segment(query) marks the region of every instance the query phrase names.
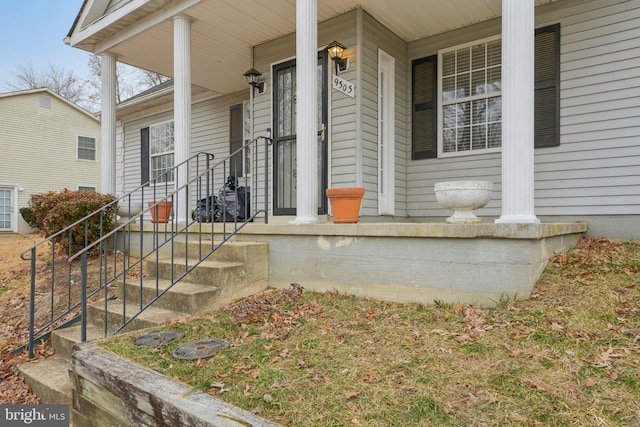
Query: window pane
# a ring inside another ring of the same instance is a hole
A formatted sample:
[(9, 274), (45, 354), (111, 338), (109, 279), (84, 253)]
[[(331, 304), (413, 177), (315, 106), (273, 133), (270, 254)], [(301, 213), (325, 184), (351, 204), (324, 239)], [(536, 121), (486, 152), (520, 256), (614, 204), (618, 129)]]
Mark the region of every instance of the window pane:
[(489, 93), (497, 92), (501, 91), (501, 67), (495, 67), (487, 70), (487, 83), (486, 92)]
[(457, 151), (468, 151), (471, 149), (470, 140), (470, 127), (458, 128)]
[(486, 46), (485, 44), (480, 44), (472, 47), (472, 70), (483, 70), (486, 66), (486, 54), (485, 50)]
[(486, 125), (472, 126), (472, 149), (476, 150), (488, 148), (486, 146)]
[(455, 74), (455, 52), (448, 52), (450, 53), (445, 53), (442, 58), (443, 66), (442, 65), (443, 72), (442, 70), (443, 76), (449, 76)]
[(488, 125), (487, 148), (495, 148), (501, 146), (501, 123), (499, 122), (497, 123), (492, 123)]
[(455, 99), (455, 77), (447, 77), (442, 79), (442, 101), (449, 101)]
[(502, 106), (501, 97), (496, 97), (487, 99), (487, 122), (494, 122), (501, 121), (502, 117)]
[(482, 123), (486, 123), (487, 103), (487, 99), (483, 99), (479, 100), (473, 101), (472, 122), (473, 124)]
[(456, 129), (455, 128), (451, 129), (445, 129), (443, 133), (443, 140), (444, 138), (443, 147), (443, 152), (447, 153), (456, 151)]
[(501, 40), (496, 40), (487, 43), (487, 58), (486, 62), (488, 67), (499, 65), (501, 65)]
[(501, 95), (501, 43), (499, 39), (464, 47), (440, 54), (446, 69), (441, 78), (442, 96), (442, 106), (443, 152), (456, 152), (476, 150), (485, 150), (489, 148), (500, 147), (502, 111)]
[(456, 73), (462, 73), (470, 71), (470, 48), (465, 48), (457, 51), (457, 62)]
[(455, 105), (449, 105), (444, 107), (444, 115), (443, 113), (444, 118), (443, 127), (446, 129), (455, 128), (457, 120), (456, 121), (457, 112), (456, 114), (457, 106)]
[(459, 99), (467, 97), (470, 95), (470, 76), (469, 72), (464, 74), (458, 74), (457, 78), (456, 99)]
[(471, 108), (470, 110), (471, 102), (464, 102), (457, 105), (457, 125), (458, 127), (462, 126), (466, 126), (470, 125), (471, 115)]
[(485, 76), (485, 69), (473, 72), (471, 79), (471, 85), (472, 95), (482, 95), (488, 92), (485, 85), (486, 81)]

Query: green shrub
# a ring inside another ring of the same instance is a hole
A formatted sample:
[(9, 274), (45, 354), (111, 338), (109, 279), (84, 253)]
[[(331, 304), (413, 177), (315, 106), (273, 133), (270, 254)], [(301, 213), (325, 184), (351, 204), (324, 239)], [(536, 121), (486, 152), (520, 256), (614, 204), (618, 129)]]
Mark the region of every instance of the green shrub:
[[(33, 214), (33, 226), (40, 229), (41, 233), (44, 237), (50, 237), (88, 215), (98, 210), (115, 200), (114, 196), (102, 194), (91, 191), (71, 191), (66, 189), (59, 192), (52, 191), (32, 195), (28, 207)], [(69, 245), (71, 245), (71, 252), (75, 253), (85, 247), (85, 241), (90, 244), (101, 237), (101, 230), (103, 235), (114, 229), (115, 221), (115, 205), (108, 208), (103, 215), (95, 215), (75, 226), (70, 233), (66, 232), (54, 238), (58, 255), (69, 255)]]
[(19, 211), (23, 219), (30, 227), (35, 228), (39, 228), (37, 223), (36, 222), (35, 216), (33, 212), (30, 208), (26, 207), (24, 207), (19, 209)]

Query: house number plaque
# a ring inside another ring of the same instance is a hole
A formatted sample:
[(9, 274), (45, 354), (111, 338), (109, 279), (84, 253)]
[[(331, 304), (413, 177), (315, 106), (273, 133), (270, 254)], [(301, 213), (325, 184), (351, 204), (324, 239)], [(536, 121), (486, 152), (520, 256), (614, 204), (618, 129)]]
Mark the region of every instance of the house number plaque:
[(355, 89), (354, 84), (341, 78), (337, 76), (333, 76), (333, 88), (353, 98), (355, 97)]

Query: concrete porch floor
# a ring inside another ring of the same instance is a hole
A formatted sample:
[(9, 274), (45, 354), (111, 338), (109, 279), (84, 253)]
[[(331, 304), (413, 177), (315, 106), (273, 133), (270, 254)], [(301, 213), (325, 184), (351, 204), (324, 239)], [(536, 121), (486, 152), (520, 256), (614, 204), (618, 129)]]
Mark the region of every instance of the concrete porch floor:
[[(354, 295), (399, 302), (415, 302), (429, 304), (435, 301), (495, 305), (501, 298), (526, 299), (550, 259), (555, 253), (572, 248), (587, 230), (586, 223), (500, 224), (392, 223), (364, 222), (353, 224), (326, 223), (298, 225), (280, 223), (264, 224), (258, 219), (241, 230), (235, 239), (269, 243), (269, 286), (283, 288), (294, 282), (310, 290), (320, 291), (333, 290)], [(211, 235), (213, 225), (214, 237), (222, 231), (222, 224), (195, 224), (189, 228), (190, 237), (198, 234)], [(143, 228), (145, 236), (150, 236), (154, 225), (145, 223)], [(134, 226), (132, 233), (140, 229)], [(132, 237), (131, 242), (140, 241)]]

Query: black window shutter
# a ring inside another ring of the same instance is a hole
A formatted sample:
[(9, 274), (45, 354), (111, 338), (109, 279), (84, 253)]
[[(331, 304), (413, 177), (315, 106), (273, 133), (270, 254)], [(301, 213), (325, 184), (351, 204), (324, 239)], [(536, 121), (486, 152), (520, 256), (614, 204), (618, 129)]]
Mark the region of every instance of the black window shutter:
[(437, 158), (437, 111), (436, 107), (437, 85), (437, 54), (429, 57), (418, 59), (412, 62), (412, 160), (432, 158)]
[(557, 24), (535, 30), (535, 83), (534, 104), (534, 136), (536, 148), (556, 146), (560, 145), (560, 48), (560, 26)]
[(149, 127), (141, 128), (141, 146), (140, 150), (141, 154), (141, 184), (143, 185), (147, 184), (150, 178), (150, 164), (149, 141)]

